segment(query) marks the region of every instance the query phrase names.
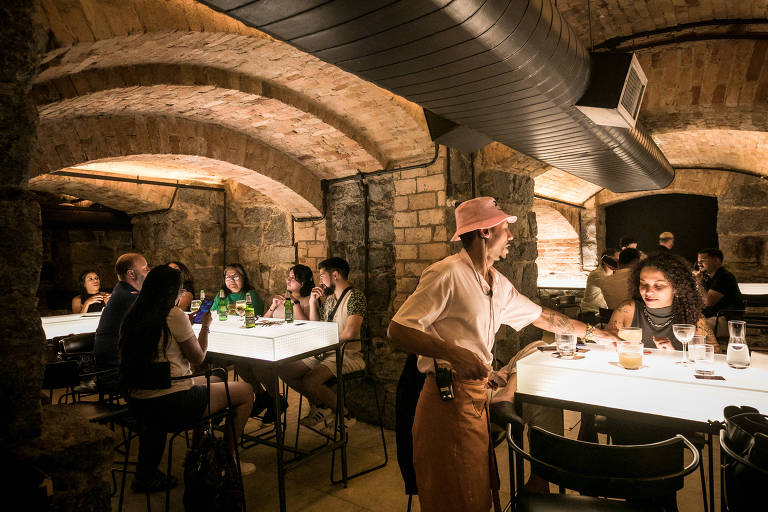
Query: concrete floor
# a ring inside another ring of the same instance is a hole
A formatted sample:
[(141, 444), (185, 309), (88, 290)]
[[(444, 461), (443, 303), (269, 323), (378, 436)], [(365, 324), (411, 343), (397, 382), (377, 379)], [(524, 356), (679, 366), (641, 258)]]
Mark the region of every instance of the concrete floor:
[[(287, 507), (289, 511), (321, 511), (346, 512), (369, 511), (386, 512), (406, 510), (407, 501), (395, 454), (395, 437), (393, 431), (385, 431), (390, 460), (386, 467), (350, 481), (346, 489), (341, 484), (333, 485), (329, 480), (330, 454), (321, 454), (307, 461), (288, 474), (286, 479)], [(279, 511), (275, 449), (261, 444), (241, 452), (242, 459), (256, 464), (257, 472), (244, 478), (247, 509), (251, 511)], [(350, 472), (372, 465), (383, 458), (378, 428), (358, 422), (350, 431), (349, 462)], [(677, 494), (680, 512), (703, 510), (698, 470), (687, 477), (684, 489)], [(501, 478), (501, 496), (503, 505), (509, 502), (509, 480), (507, 447), (503, 443), (496, 450)], [(298, 395), (292, 392), (289, 397), (288, 422), (288, 439), (292, 441), (296, 433)], [(146, 510), (145, 496), (130, 492), (130, 474), (127, 482), (125, 510), (134, 511)], [(181, 479), (183, 458), (186, 452), (184, 441), (182, 437), (174, 444), (174, 475)], [(302, 427), (300, 445), (308, 448), (322, 442), (322, 437)], [(566, 411), (566, 428), (568, 437), (576, 437), (580, 415)], [(182, 511), (183, 484), (171, 492), (171, 511)], [(152, 493), (151, 498), (152, 510), (163, 510), (164, 493)], [(260, 423), (257, 419), (250, 419), (246, 431), (258, 430)], [(421, 510), (415, 498), (413, 511)], [(117, 511), (117, 498), (113, 498), (113, 509)], [(716, 466), (715, 479), (719, 479)], [(307, 411), (305, 401), (303, 414)], [(717, 447), (714, 454), (719, 457)], [(715, 497), (719, 504), (719, 493)]]

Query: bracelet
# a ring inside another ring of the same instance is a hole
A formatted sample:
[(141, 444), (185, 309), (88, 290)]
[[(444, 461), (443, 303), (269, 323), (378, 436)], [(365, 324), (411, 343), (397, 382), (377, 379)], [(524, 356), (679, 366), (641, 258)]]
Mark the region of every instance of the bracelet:
[(208, 326), (202, 326), (200, 332), (201, 333), (206, 332), (210, 332), (210, 330)]
[(589, 342), (593, 341), (592, 339), (595, 327), (587, 322), (586, 327), (586, 332), (584, 338), (583, 338), (585, 342)]
[(277, 309), (275, 308), (271, 308), (267, 311), (272, 312), (273, 312)]

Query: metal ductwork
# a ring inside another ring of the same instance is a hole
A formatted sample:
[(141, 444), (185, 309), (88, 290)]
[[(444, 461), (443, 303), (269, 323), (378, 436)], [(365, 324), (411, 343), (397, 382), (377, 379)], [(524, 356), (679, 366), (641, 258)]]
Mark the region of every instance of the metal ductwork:
[(447, 136), (461, 137), (462, 126), (478, 145), (487, 137), (614, 192), (623, 192), (663, 188), (673, 180), (674, 170), (639, 122), (634, 129), (596, 125), (574, 106), (590, 85), (590, 56), (549, 0), (334, 0), (206, 0), (202, 2), (270, 35), (422, 106), (435, 119), (441, 117), (456, 126)]

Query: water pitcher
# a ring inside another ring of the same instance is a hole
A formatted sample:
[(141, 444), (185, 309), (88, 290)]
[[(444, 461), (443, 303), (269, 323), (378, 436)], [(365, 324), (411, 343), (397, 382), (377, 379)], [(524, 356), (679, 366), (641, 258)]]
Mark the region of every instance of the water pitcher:
[(746, 323), (743, 321), (728, 321), (730, 338), (728, 344), (726, 360), (730, 367), (741, 369), (749, 367), (750, 363), (749, 351), (746, 340)]

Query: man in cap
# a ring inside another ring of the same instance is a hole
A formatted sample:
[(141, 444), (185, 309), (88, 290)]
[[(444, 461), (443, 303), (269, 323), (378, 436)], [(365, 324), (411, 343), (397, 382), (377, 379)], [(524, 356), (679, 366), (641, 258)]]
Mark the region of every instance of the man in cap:
[(670, 232), (662, 232), (659, 236), (659, 240), (658, 253), (669, 253), (672, 249), (674, 245), (674, 234)]
[[(420, 396), (413, 425), (414, 451), (413, 458), (422, 511), (453, 510), (487, 511), (491, 504), (491, 476), (496, 470), (489, 448), (487, 401), (487, 386), (495, 334), (502, 323), (519, 330), (530, 324), (551, 332), (576, 334), (588, 340), (607, 342), (615, 340), (612, 335), (549, 309), (543, 308), (517, 292), (509, 280), (493, 267), (494, 262), (507, 256), (512, 235), (508, 225), (518, 219), (502, 211), (492, 197), (479, 197), (460, 204), (455, 211), (457, 230), (451, 241), (462, 241), (463, 250), (432, 265), (423, 272), (417, 288), (396, 313), (389, 327), (389, 338), (400, 348), (419, 355), (418, 367), (427, 377)], [(449, 363), (454, 371), (454, 400), (441, 401), (435, 378), (436, 360)]]

